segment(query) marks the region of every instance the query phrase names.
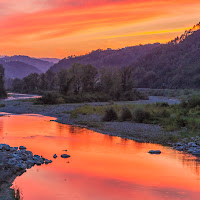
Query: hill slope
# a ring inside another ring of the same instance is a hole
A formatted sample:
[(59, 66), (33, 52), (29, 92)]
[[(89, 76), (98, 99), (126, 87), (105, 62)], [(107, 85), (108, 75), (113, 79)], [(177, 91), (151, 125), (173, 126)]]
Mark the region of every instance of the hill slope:
[(183, 39), (177, 43), (172, 42), (172, 43), (165, 44), (161, 45), (157, 48), (156, 48), (150, 53), (138, 61), (138, 62), (131, 65), (133, 69), (134, 73), (134, 77), (133, 78), (135, 87), (146, 87), (161, 88), (164, 82), (167, 88), (200, 88), (200, 30), (198, 30), (188, 35)]
[(3, 58), (1, 58), (5, 61), (17, 61), (25, 63), (29, 65), (31, 65), (35, 67), (40, 70), (40, 71), (45, 72), (53, 65), (55, 64), (52, 62), (46, 61), (39, 59), (33, 58), (26, 56), (18, 55), (14, 55), (16, 56), (6, 56)]
[(0, 64), (2, 64), (5, 69), (5, 77), (8, 78), (19, 78), (21, 79), (28, 75), (32, 73), (39, 73), (37, 74), (43, 73), (40, 70), (35, 67), (31, 65), (29, 65), (25, 63), (17, 61), (5, 61), (4, 59), (0, 59)]
[(54, 72), (58, 72), (60, 69), (65, 68), (69, 68), (72, 64), (77, 63), (86, 64), (90, 64), (99, 69), (102, 67), (115, 67), (113, 66), (120, 67), (127, 66), (134, 62), (135, 62), (140, 58), (148, 53), (153, 49), (159, 46), (161, 44), (158, 43), (154, 44), (150, 44), (137, 46), (122, 48), (124, 49), (114, 50), (110, 49), (106, 50), (100, 50), (92, 51), (91, 53), (81, 56), (73, 57), (69, 57), (59, 61), (57, 64), (53, 65), (50, 69)]

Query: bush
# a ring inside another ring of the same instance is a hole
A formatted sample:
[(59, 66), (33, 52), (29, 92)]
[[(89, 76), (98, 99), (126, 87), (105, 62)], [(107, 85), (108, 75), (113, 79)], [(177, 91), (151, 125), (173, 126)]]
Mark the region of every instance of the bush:
[(59, 104), (65, 104), (65, 101), (63, 97), (59, 97), (56, 99), (56, 103)]
[(137, 108), (134, 110), (133, 117), (134, 121), (139, 122), (137, 123), (142, 123), (150, 119), (150, 114), (147, 110), (146, 112), (143, 108)]
[(45, 93), (40, 100), (43, 104), (57, 104), (57, 99), (59, 98), (57, 94), (53, 93)]
[(131, 120), (132, 119), (132, 115), (131, 111), (127, 108), (126, 107), (124, 108), (123, 109), (121, 113), (121, 120), (124, 121)]
[(170, 113), (166, 110), (163, 110), (161, 113), (161, 117), (165, 118), (169, 118), (170, 117)]
[(188, 107), (191, 108), (195, 108), (196, 106), (200, 106), (200, 98), (198, 96), (195, 96), (191, 97), (188, 101)]
[(105, 110), (105, 113), (102, 120), (105, 121), (113, 121), (118, 119), (118, 117), (116, 112), (113, 108), (109, 108)]
[(157, 105), (155, 106), (162, 107), (169, 107), (169, 104), (166, 102), (159, 102), (155, 104)]
[(176, 122), (177, 126), (181, 128), (181, 127), (185, 127), (187, 125), (187, 121), (185, 119), (184, 120), (182, 116), (178, 115), (176, 117)]

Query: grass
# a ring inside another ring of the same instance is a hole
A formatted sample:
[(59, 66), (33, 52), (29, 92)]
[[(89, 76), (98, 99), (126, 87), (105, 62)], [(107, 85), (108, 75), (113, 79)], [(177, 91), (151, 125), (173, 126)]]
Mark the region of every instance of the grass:
[(188, 100), (189, 99), (193, 96), (200, 96), (200, 90), (198, 89), (148, 89), (142, 90), (144, 89), (139, 89), (140, 92), (147, 95), (148, 96), (158, 96), (171, 97), (180, 99), (184, 99)]
[(160, 125), (165, 131), (176, 131), (180, 133), (173, 135), (169, 135), (164, 139), (172, 141), (176, 141), (181, 138), (187, 138), (195, 136), (200, 136), (200, 98), (196, 97), (192, 97), (188, 102), (183, 102), (179, 105), (169, 105), (165, 103), (161, 103), (142, 105), (124, 105), (120, 104), (116, 105), (94, 106), (87, 105), (79, 107), (71, 112), (71, 118), (76, 118), (80, 115), (91, 115), (95, 114), (100, 116), (102, 119), (107, 109), (112, 108), (116, 112), (117, 116), (122, 116), (125, 108), (127, 113), (132, 113), (132, 119), (129, 117), (118, 117), (117, 121), (129, 121), (141, 123)]

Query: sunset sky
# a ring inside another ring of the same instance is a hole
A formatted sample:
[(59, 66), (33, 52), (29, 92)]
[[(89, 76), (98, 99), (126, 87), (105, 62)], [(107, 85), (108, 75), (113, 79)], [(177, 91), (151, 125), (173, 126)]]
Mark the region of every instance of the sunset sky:
[(37, 57), (55, 57), (62, 58), (71, 55), (77, 55), (84, 54), (99, 48), (104, 49), (111, 48), (115, 49), (134, 45), (158, 42), (164, 43), (183, 33), (185, 29), (191, 28), (192, 26), (200, 21), (200, 0), (0, 0), (0, 55), (27, 55)]

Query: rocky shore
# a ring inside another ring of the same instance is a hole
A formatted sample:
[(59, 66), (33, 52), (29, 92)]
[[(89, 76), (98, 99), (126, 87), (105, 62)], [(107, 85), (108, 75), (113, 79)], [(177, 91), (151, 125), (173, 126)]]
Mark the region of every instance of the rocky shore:
[(6, 200), (15, 199), (15, 191), (9, 187), (13, 186), (12, 185), (12, 183), (16, 177), (22, 175), (28, 169), (29, 169), (35, 165), (50, 164), (52, 161), (38, 155), (34, 155), (31, 151), (26, 150), (26, 147), (22, 146), (18, 147), (10, 147), (9, 145), (5, 144), (0, 144), (0, 199), (2, 200)]
[(190, 140), (187, 138), (183, 139), (182, 142), (179, 142), (172, 144), (173, 148), (179, 151), (183, 151), (198, 157), (200, 156), (200, 137), (198, 136), (194, 137), (191, 137)]

